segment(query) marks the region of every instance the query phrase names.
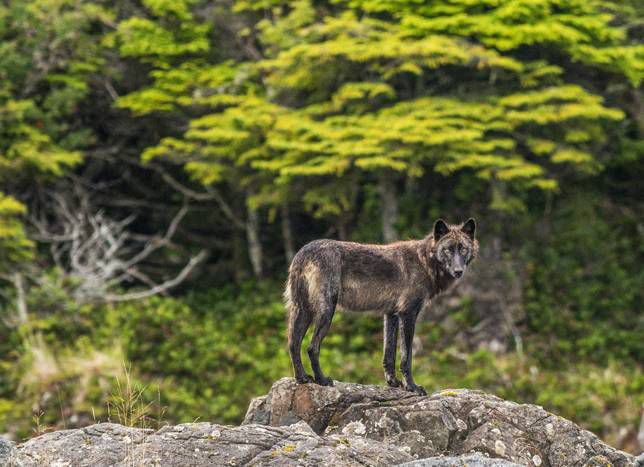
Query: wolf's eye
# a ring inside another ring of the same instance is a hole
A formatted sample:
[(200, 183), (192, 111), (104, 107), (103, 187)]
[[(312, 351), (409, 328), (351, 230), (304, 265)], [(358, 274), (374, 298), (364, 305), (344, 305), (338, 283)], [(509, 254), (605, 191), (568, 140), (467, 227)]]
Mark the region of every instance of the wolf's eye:
[(465, 247), (461, 247), (461, 253), (464, 257), (467, 253), (467, 249)]

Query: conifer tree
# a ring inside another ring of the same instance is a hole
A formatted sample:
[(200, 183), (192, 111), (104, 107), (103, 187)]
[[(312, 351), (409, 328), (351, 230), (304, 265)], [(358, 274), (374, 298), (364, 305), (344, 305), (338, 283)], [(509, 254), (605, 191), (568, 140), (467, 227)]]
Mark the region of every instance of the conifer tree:
[(98, 32), (102, 25), (114, 19), (109, 11), (96, 3), (85, 3), (71, 0), (9, 1), (0, 6), (0, 263), (4, 269), (31, 255), (31, 243), (27, 239), (21, 218), (27, 208), (15, 198), (43, 178), (59, 177), (82, 160), (81, 149), (92, 143), (92, 135), (79, 119), (78, 105), (88, 95), (90, 78), (101, 66)]
[[(261, 203), (276, 206), (289, 199), (299, 199), (316, 214), (340, 218), (351, 209), (353, 194), (364, 183), (378, 184), (383, 206), (383, 231), (388, 240), (395, 238), (396, 181), (431, 171), (449, 178), (471, 173), (489, 188), (491, 208), (503, 211), (522, 209), (524, 195), (531, 190), (554, 191), (569, 173), (592, 173), (602, 168), (602, 147), (624, 113), (607, 105), (584, 75), (604, 74), (629, 86), (638, 86), (644, 73), (642, 45), (629, 45), (624, 29), (613, 25), (614, 12), (599, 2), (573, 1), (482, 1), (426, 2), (337, 1), (325, 6), (302, 0), (295, 2), (236, 2), (235, 11), (248, 24), (238, 32), (255, 52), (255, 58), (233, 57), (233, 61), (209, 60), (205, 28), (185, 26), (199, 36), (184, 35), (163, 28), (168, 15), (183, 19), (185, 24), (196, 21), (187, 2), (168, 12), (149, 0), (148, 10), (160, 17), (154, 20), (129, 19), (119, 24), (123, 56), (136, 56), (154, 65), (152, 85), (122, 98), (119, 104), (141, 114), (163, 111), (184, 113), (187, 131), (168, 136), (142, 154), (145, 159), (161, 158), (181, 163), (192, 177), (205, 185), (225, 183), (246, 187), (249, 210)], [(132, 24), (148, 24), (134, 35)]]

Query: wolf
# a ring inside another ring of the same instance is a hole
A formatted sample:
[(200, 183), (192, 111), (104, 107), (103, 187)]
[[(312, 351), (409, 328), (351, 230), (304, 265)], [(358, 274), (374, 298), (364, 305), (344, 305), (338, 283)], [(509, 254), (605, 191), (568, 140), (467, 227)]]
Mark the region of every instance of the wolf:
[[(478, 253), (479, 245), (475, 238), (476, 224), (472, 217), (462, 224), (448, 225), (442, 218), (436, 221), (431, 232), (423, 239), (397, 242), (384, 245), (364, 244), (326, 239), (313, 241), (302, 247), (294, 257), (290, 266), (284, 297), (288, 313), (288, 347), (296, 381), (300, 383), (316, 383), (320, 385), (333, 385), (332, 380), (323, 373), (319, 362), (320, 346), (330, 327), (336, 308), (355, 311), (374, 311), (384, 315), (384, 353), (383, 362), (385, 379), (388, 385), (423, 395), (427, 392), (414, 382), (412, 375), (412, 343), (417, 315), (429, 306), (432, 298), (444, 291), (461, 278)], [(314, 376), (306, 375), (301, 358), (301, 345), (308, 328), (315, 321), (312, 339), (307, 350)], [(400, 341), (402, 382), (396, 377), (395, 364), (398, 329), (400, 333)]]

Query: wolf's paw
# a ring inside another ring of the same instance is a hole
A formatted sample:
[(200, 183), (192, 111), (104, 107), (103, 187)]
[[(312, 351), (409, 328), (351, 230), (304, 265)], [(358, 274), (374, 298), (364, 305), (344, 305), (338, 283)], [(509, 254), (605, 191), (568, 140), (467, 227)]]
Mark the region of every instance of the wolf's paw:
[(321, 378), (316, 378), (315, 381), (318, 384), (324, 386), (333, 386), (333, 381), (331, 378), (327, 377), (323, 377)]
[(399, 379), (392, 375), (393, 376), (387, 376), (385, 377), (387, 385), (391, 387), (400, 387), (402, 386), (402, 382)]
[(428, 395), (425, 389), (421, 386), (414, 384), (415, 383), (407, 384), (403, 383), (403, 388), (407, 391), (415, 393), (422, 396)]
[(313, 383), (316, 381), (309, 375), (304, 373), (303, 375), (295, 377), (297, 383), (300, 384), (304, 384)]

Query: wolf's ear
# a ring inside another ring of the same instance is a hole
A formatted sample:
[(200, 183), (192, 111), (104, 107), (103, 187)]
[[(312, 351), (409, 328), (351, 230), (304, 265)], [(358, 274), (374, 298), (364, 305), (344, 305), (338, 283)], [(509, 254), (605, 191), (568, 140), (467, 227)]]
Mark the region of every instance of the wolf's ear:
[(476, 228), (476, 224), (474, 219), (470, 217), (463, 225), (461, 229), (461, 230), (473, 240)]
[(434, 240), (437, 241), (449, 232), (449, 228), (445, 222), (441, 219), (438, 219), (434, 224), (433, 233), (434, 236)]

